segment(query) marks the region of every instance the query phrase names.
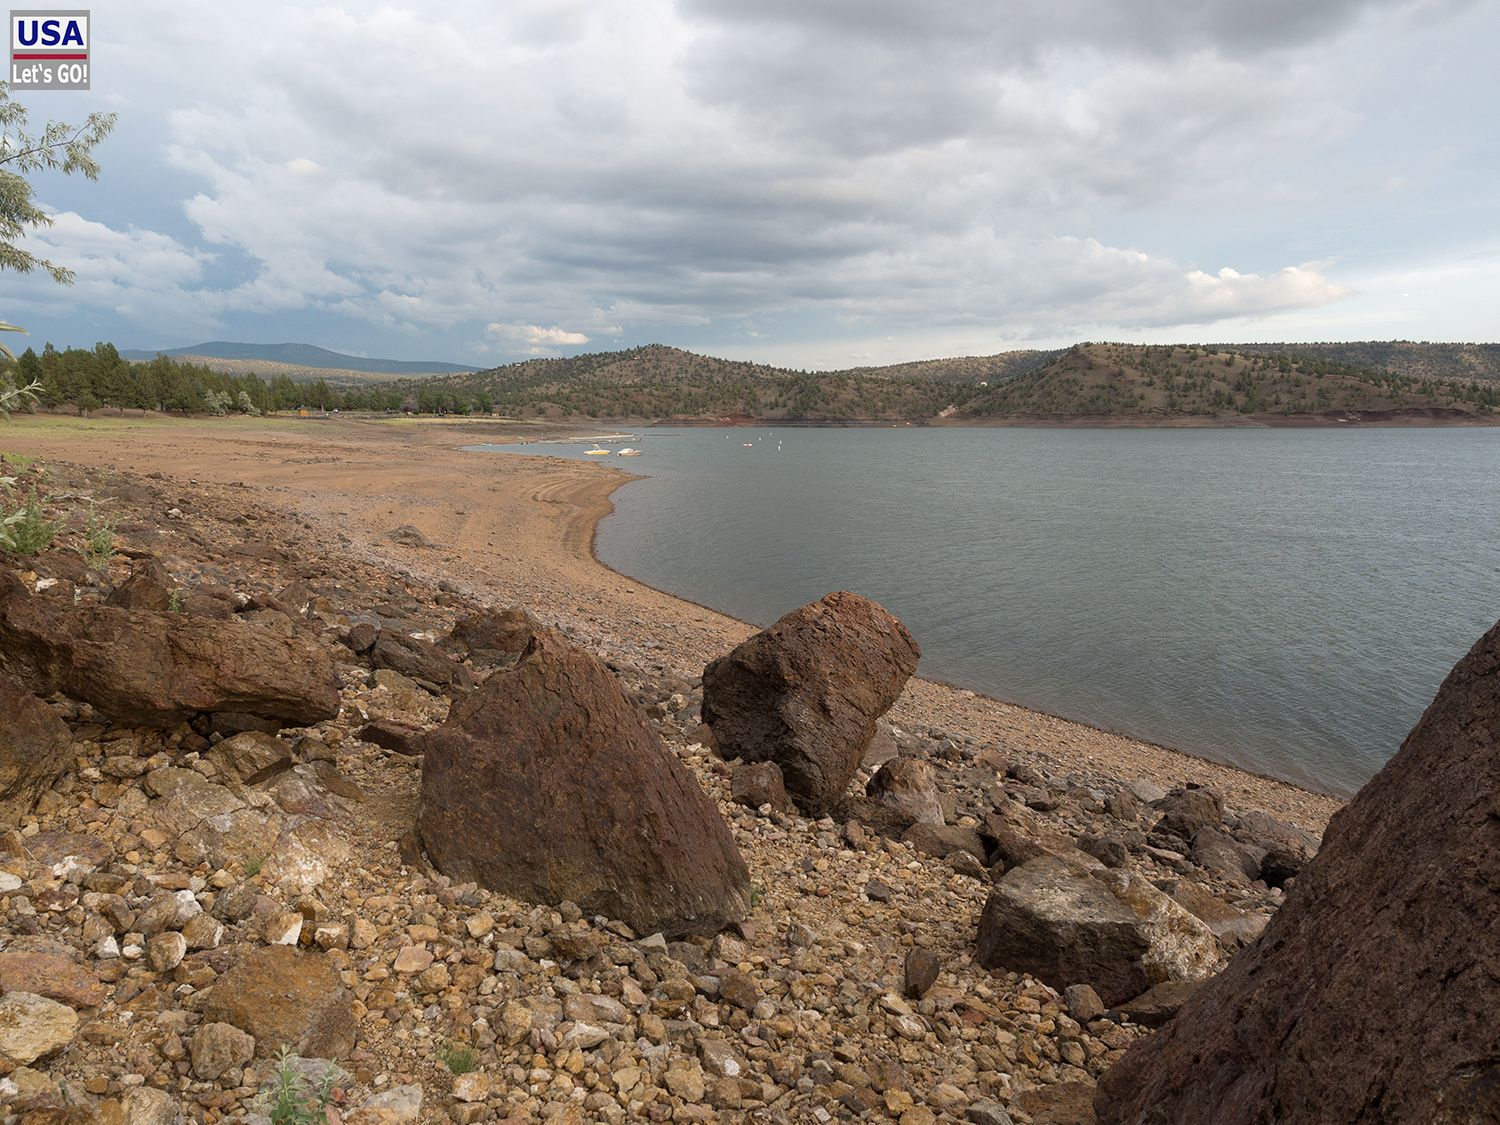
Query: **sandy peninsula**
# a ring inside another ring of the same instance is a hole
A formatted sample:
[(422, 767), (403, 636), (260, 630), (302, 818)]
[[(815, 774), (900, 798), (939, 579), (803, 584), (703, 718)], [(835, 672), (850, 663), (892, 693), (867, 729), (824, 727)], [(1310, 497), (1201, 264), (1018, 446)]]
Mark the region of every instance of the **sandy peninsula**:
[[(597, 562), (592, 553), (594, 530), (611, 509), (612, 492), (635, 477), (617, 468), (550, 457), (472, 453), (465, 445), (547, 436), (534, 427), (495, 424), (343, 419), (194, 420), (20, 417), (0, 430), (0, 451), (83, 465), (158, 474), (170, 481), (244, 484), (265, 503), (294, 513), (334, 552), (348, 551), (434, 582), (445, 581), (479, 600), (525, 605), (541, 616), (602, 639), (624, 636), (649, 641), (664, 665), (689, 678), (752, 632), (751, 625), (656, 590)], [(1262, 810), (1320, 832), (1341, 801), (1290, 784), (916, 677), (890, 713), (895, 725), (939, 727), (1050, 759), (1058, 768), (1097, 771), (1128, 781), (1143, 777), (1167, 788), (1190, 780), (1216, 788), (1231, 807)], [(413, 546), (392, 541), (386, 534), (402, 524), (417, 527), (431, 545)]]

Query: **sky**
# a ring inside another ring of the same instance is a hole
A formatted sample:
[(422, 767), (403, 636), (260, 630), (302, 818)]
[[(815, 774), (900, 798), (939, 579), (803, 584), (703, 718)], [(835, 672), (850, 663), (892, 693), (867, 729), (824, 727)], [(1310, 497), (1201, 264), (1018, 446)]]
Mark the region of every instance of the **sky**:
[(36, 196), (56, 222), (24, 245), (77, 272), (71, 289), (38, 274), (0, 274), (0, 318), (28, 327), (31, 344), (173, 348), (211, 339), (310, 343), (352, 354), (487, 365), (660, 342), (722, 356), (815, 370), (1110, 339), (1143, 342), (1388, 339), (1495, 341), (1500, 294), (1499, 4), (1478, 0), (514, 0), (501, 4), (183, 3), (148, 0), (92, 8), (92, 91), (15, 94), (39, 124), (116, 111), (120, 124), (98, 151), (101, 179), (37, 177)]

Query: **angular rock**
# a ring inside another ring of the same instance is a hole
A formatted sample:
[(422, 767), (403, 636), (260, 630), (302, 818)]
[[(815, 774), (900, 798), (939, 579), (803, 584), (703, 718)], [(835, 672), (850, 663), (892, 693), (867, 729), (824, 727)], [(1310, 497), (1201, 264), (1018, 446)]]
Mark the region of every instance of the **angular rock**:
[(37, 994), (21, 991), (10, 991), (0, 998), (0, 1060), (21, 1066), (51, 1056), (71, 1044), (78, 1032), (79, 1020), (72, 1008)]
[(249, 624), (91, 604), (73, 606), (58, 599), (32, 596), (14, 574), (0, 571), (0, 667), (41, 694), (60, 691), (118, 721), (151, 726), (172, 725), (199, 712), (234, 711), (280, 720), (289, 725), (310, 725), (337, 715), (340, 704), (333, 663), (321, 647), (298, 636), (284, 636)]
[(1203, 982), (1198, 980), (1165, 981), (1153, 986), (1141, 995), (1117, 1005), (1117, 1011), (1132, 1022), (1148, 1028), (1160, 1028), (1172, 1019), (1186, 1001), (1202, 987)]
[(804, 812), (818, 817), (830, 811), (844, 794), (876, 730), (876, 720), (890, 708), (915, 669), (921, 650), (902, 624), (879, 605), (854, 593), (836, 592), (793, 611), (704, 668), (702, 718), (713, 730), (719, 753), (727, 759), (772, 760), (782, 768), (788, 793)]
[(200, 1026), (193, 1036), (190, 1047), (191, 1064), (194, 1076), (204, 1081), (215, 1081), (228, 1070), (249, 1063), (255, 1056), (256, 1041), (250, 1035), (226, 1022), (210, 1022)]
[(779, 812), (790, 812), (794, 807), (786, 792), (782, 772), (773, 761), (757, 762), (742, 762), (735, 765), (731, 778), (731, 797), (737, 803), (757, 809), (767, 804)]
[(1019, 866), (1037, 857), (1049, 855), (1065, 855), (1074, 850), (1073, 841), (1053, 827), (1035, 812), (1016, 802), (1008, 801), (985, 817), (981, 835), (989, 847), (991, 861), (1000, 861), (1007, 869)]
[(473, 678), (468, 669), (454, 661), (432, 643), (394, 631), (383, 631), (370, 649), (371, 662), (375, 668), (396, 671), (435, 691), (467, 690), (473, 687)]
[(1232, 883), (1247, 884), (1259, 878), (1262, 857), (1259, 851), (1230, 837), (1227, 833), (1213, 827), (1204, 827), (1192, 837), (1191, 856), (1194, 862), (1205, 870)]
[(420, 756), (423, 752), (423, 740), (425, 732), (418, 728), (389, 719), (379, 719), (366, 724), (359, 731), (357, 737), (385, 749), (408, 756)]
[(1172, 884), (1162, 884), (1163, 888), (1181, 905), (1207, 925), (1226, 949), (1232, 950), (1256, 940), (1264, 929), (1269, 919), (1268, 915), (1243, 911), (1225, 902), (1199, 883), (1184, 879)]
[(19, 992), (33, 993), (78, 1008), (93, 1008), (103, 1004), (107, 994), (105, 988), (96, 975), (83, 965), (62, 953), (9, 951), (0, 953), (0, 993)]
[(1318, 854), (1304, 867), (1262, 936), (1192, 998), (1164, 1030), (1133, 1045), (1101, 1079), (1096, 1104), (1103, 1123), (1210, 1120), (1227, 1125), (1269, 1121), (1331, 1125), (1375, 1121), (1475, 1123), (1500, 1119), (1500, 904), (1500, 629), (1497, 624), (1459, 662), (1397, 754), (1331, 821)]
[(1092, 869), (1065, 858), (1042, 855), (1006, 873), (991, 892), (980, 921), (976, 961), (984, 967), (1027, 972), (1057, 989), (1084, 982), (1093, 987), (1105, 1004), (1116, 1004), (1164, 980), (1200, 979), (1212, 973), (1220, 954), (1210, 929), (1152, 885), (1124, 872)]
[(124, 609), (163, 612), (169, 610), (176, 585), (160, 561), (154, 558), (145, 558), (132, 563), (130, 576), (108, 596), (104, 604)]
[(978, 834), (972, 829), (961, 826), (935, 825), (921, 823), (913, 825), (900, 838), (921, 854), (935, 858), (944, 858), (958, 851), (967, 852), (981, 862), (985, 860), (985, 848)]
[(203, 1011), (205, 1021), (229, 1023), (254, 1037), (260, 1056), (273, 1055), (285, 1043), (298, 1055), (335, 1059), (346, 1057), (354, 1047), (356, 1032), (353, 999), (334, 968), (321, 953), (302, 953), (289, 946), (266, 946), (252, 950), (212, 986)]
[(71, 764), (69, 753), (71, 735), (66, 725), (19, 681), (9, 676), (0, 675), (0, 831), (11, 828), (32, 809), (37, 799)]
[(1152, 830), (1190, 840), (1204, 827), (1218, 828), (1223, 822), (1223, 800), (1211, 790), (1201, 787), (1189, 786), (1171, 791), (1154, 805), (1160, 817)]
[(941, 963), (936, 955), (926, 949), (914, 948), (906, 956), (904, 966), (904, 989), (907, 996), (913, 999), (922, 999), (935, 983), (941, 970)]
[(279, 772), (290, 768), (292, 764), (291, 747), (281, 740), (261, 731), (247, 731), (225, 739), (210, 750), (204, 757), (218, 768), (222, 777), (233, 783), (256, 784)]
[(426, 738), (418, 831), (435, 867), (454, 878), (543, 903), (575, 902), (585, 913), (618, 917), (640, 933), (710, 933), (749, 915), (749, 872), (716, 806), (642, 719), (606, 666), (550, 629), (536, 633), (514, 668), (496, 671), (481, 688), (454, 701), (448, 720)]
[(866, 785), (866, 794), (869, 798), (894, 809), (915, 823), (942, 826), (944, 819), (932, 768), (928, 763), (909, 757), (895, 757), (881, 766)]
[(481, 609), (457, 618), (449, 636), (439, 643), (447, 650), (467, 657), (475, 667), (508, 666), (514, 664), (526, 647), (532, 635), (540, 626), (536, 619), (524, 609), (507, 608), (503, 609)]

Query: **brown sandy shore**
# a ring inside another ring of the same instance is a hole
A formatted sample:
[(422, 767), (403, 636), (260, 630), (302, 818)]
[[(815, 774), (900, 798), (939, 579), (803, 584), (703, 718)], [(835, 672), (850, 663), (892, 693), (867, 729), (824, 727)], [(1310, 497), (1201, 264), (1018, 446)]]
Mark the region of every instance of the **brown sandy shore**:
[[(611, 510), (610, 493), (634, 477), (615, 468), (549, 457), (470, 453), (463, 446), (486, 441), (512, 441), (536, 431), (483, 423), (465, 424), (347, 420), (89, 420), (23, 417), (0, 429), (0, 450), (83, 465), (162, 474), (166, 479), (245, 484), (259, 492), (264, 502), (296, 513), (336, 551), (351, 550), (383, 559), (432, 581), (446, 580), (481, 599), (520, 604), (600, 638), (627, 637), (652, 643), (663, 661), (688, 678), (754, 630), (746, 623), (658, 591), (598, 563), (591, 552), (595, 526)], [(1320, 832), (1341, 801), (1283, 782), (926, 680), (913, 679), (890, 715), (897, 725), (928, 725), (1050, 756), (1062, 768), (1094, 769), (1127, 781), (1144, 777), (1168, 788), (1189, 780), (1214, 787), (1234, 808), (1263, 810)], [(384, 534), (403, 523), (417, 527), (433, 546), (411, 547), (391, 542)], [(350, 548), (339, 544), (340, 531), (353, 542)]]

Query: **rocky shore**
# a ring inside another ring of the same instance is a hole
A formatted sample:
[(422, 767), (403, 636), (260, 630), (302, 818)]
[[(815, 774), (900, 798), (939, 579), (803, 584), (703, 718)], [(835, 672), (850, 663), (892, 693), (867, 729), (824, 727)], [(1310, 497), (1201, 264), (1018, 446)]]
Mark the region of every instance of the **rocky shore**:
[[(269, 1119), (278, 1075), (325, 1080), (329, 1121), (935, 1121), (1091, 1122), (1098, 1080), (1269, 924), (1311, 857), (1336, 802), (1296, 788), (909, 677), (917, 652), (864, 599), (828, 598), (764, 633), (653, 591), (593, 563), (587, 543), (616, 481), (605, 469), (546, 459), (474, 460), (426, 434), (154, 431), (96, 442), (25, 433), (6, 447), (48, 455), (25, 473), (74, 524), (42, 555), (0, 561), (0, 1106), (19, 1122)], [(117, 551), (97, 566), (72, 549), (86, 510), (108, 512)], [(558, 860), (561, 840), (587, 842), (586, 859)], [(140, 471), (117, 471), (127, 445)]]

